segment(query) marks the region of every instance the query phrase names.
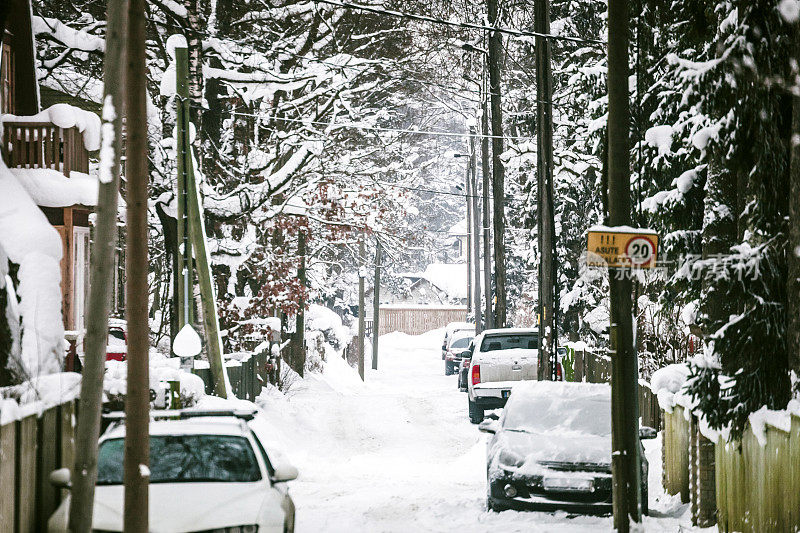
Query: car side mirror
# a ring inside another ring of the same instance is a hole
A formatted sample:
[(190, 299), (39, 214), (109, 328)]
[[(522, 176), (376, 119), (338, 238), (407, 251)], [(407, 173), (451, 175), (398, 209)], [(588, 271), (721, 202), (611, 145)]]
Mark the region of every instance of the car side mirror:
[(498, 421), (491, 419), (484, 419), (478, 426), (478, 430), (485, 433), (494, 434), (498, 431)]
[(459, 355), (463, 358), (471, 358), (472, 354), (471, 350), (464, 350), (466, 351), (462, 351)]
[(49, 476), (49, 483), (53, 486), (57, 488), (64, 489), (71, 489), (71, 472), (69, 468), (61, 468), (51, 472)]
[(657, 432), (654, 428), (646, 426), (642, 426), (639, 430), (639, 435), (640, 439), (653, 439), (657, 437)]
[(273, 482), (286, 482), (294, 480), (298, 477), (299, 474), (297, 468), (291, 465), (280, 465), (275, 468), (273, 474), (271, 478)]

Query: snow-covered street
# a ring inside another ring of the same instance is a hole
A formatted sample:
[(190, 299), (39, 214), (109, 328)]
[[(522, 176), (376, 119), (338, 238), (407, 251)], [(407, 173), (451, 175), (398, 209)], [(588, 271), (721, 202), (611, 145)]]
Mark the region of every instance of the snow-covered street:
[[(297, 508), (297, 532), (336, 532), (457, 531), (461, 533), (487, 531), (611, 531), (611, 517), (568, 517), (563, 513), (486, 512), (485, 504), (485, 437), (468, 421), (466, 395), (457, 390), (455, 376), (445, 376), (440, 353), (442, 331), (436, 330), (417, 337), (395, 332), (380, 338), (379, 371), (368, 370), (364, 385), (342, 360), (329, 361), (322, 376), (312, 375), (285, 398), (277, 395), (266, 397), (260, 402), (275, 433), (275, 442), (300, 470), (300, 478), (290, 485)], [(645, 522), (648, 531), (673, 531), (690, 529), (688, 519), (681, 517), (685, 510), (677, 498), (662, 495), (659, 440), (649, 442), (648, 455), (651, 462), (650, 495), (652, 514)]]

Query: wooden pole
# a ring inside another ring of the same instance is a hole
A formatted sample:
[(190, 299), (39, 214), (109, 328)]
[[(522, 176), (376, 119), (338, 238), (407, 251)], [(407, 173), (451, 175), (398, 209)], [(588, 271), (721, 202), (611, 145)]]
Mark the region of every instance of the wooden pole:
[(366, 273), (364, 268), (365, 248), (364, 237), (362, 232), (359, 243), (359, 269), (358, 273), (359, 281), (359, 305), (358, 328), (359, 348), (358, 355), (358, 372), (363, 382), (365, 375), (365, 277)]
[[(614, 524), (617, 531), (628, 533), (631, 521), (640, 522), (640, 482), (639, 459), (636, 364), (632, 328), (632, 282), (627, 269), (610, 269), (610, 283), (611, 327), (610, 332), (612, 367), (612, 477)], [(608, 127), (608, 183), (609, 221), (612, 226), (630, 225), (630, 158), (628, 138), (630, 118), (628, 80), (628, 11), (627, 0), (609, 0), (608, 15), (609, 32), (608, 43), (608, 98), (609, 104)]]
[(149, 335), (148, 312), (148, 236), (147, 229), (148, 176), (146, 87), (145, 0), (129, 0), (126, 66), (126, 87), (127, 147), (126, 151), (127, 205), (127, 275), (126, 298), (127, 334), (128, 349), (127, 360), (126, 430), (124, 457), (124, 532), (129, 533), (144, 533), (148, 532), (149, 438)]
[[(296, 319), (294, 341), (294, 359), (293, 363), (294, 369), (301, 377), (304, 375), (305, 357), (306, 357), (304, 336), (305, 330), (304, 312), (305, 301), (302, 297), (299, 300), (298, 310), (296, 315)], [(304, 230), (300, 230), (298, 234), (298, 254), (300, 261), (300, 265), (298, 269), (298, 279), (302, 287), (305, 288), (307, 284), (306, 265), (306, 234)]]
[[(504, 233), (505, 229), (504, 208), (504, 168), (501, 156), (503, 148), (502, 104), (501, 89), (502, 35), (498, 32), (489, 32), (488, 56), (492, 137), (492, 163), (494, 252), (495, 286), (496, 303), (495, 308), (495, 327), (504, 327), (506, 323), (506, 281)], [(498, 0), (487, 0), (488, 21), (491, 26), (496, 26), (498, 22)]]
[[(198, 189), (195, 178), (192, 158), (187, 159), (187, 182), (189, 232), (193, 250), (201, 298), (202, 314), (210, 371), (213, 382), (215, 395), (227, 399), (227, 391), (222, 354), (222, 348), (216, 304), (216, 298), (206, 246), (206, 236), (202, 210), (200, 203)], [(191, 145), (186, 149), (191, 155)], [(185, 118), (188, 122), (188, 113)]]
[(381, 254), (382, 250), (380, 241), (376, 239), (376, 248), (374, 274), (373, 293), (373, 315), (372, 338), (372, 370), (378, 370), (378, 352), (380, 309), (380, 283), (381, 275), (380, 270)]
[[(80, 409), (75, 432), (75, 461), (73, 469), (69, 526), (70, 531), (88, 531), (92, 529), (94, 494), (97, 475), (97, 455), (101, 418), (103, 387), (108, 331), (108, 317), (114, 288), (115, 266), (115, 250), (117, 231), (117, 216), (121, 154), (122, 120), (124, 112), (124, 82), (127, 0), (109, 0), (107, 10), (106, 43), (104, 62), (104, 96), (102, 145), (112, 145), (113, 153), (109, 168), (107, 177), (110, 181), (101, 180), (99, 186), (95, 232), (90, 269), (90, 289), (86, 321), (87, 325), (86, 348), (80, 397)], [(109, 140), (109, 129), (113, 135)]]
[(177, 195), (178, 261), (179, 267), (175, 275), (179, 278), (177, 299), (179, 312), (178, 327), (178, 332), (187, 324), (193, 324), (193, 266), (189, 230), (187, 175), (191, 157), (189, 136), (190, 112), (188, 58), (188, 50), (184, 47), (175, 47), (176, 80), (176, 136)]
[(474, 311), (472, 269), (472, 250), (473, 246), (472, 227), (472, 214), (473, 216), (471, 197), (473, 193), (471, 184), (472, 160), (469, 158), (466, 171), (464, 187), (467, 210), (466, 225), (466, 235), (467, 233), (465, 254), (467, 273), (467, 310), (468, 314)]
[[(800, 96), (792, 95), (792, 114), (790, 140), (789, 198), (789, 217), (787, 247), (787, 319), (787, 338), (789, 361), (789, 366), (800, 377), (800, 258), (796, 252), (800, 246)], [(795, 27), (795, 60), (800, 56), (800, 34)]]
[(480, 232), (479, 225), (480, 215), (478, 201), (477, 174), (477, 163), (475, 141), (475, 136), (476, 130), (474, 126), (470, 126), (470, 165), (471, 172), (469, 176), (471, 196), (468, 200), (471, 204), (471, 214), (469, 222), (472, 226), (473, 243), (470, 249), (473, 258), (472, 265), (474, 273), (473, 278), (473, 306), (475, 318), (476, 333), (480, 333), (482, 329), (481, 284), (480, 239)]
[[(538, 375), (538, 379), (555, 380), (555, 369), (554, 362), (557, 336), (554, 307), (555, 273), (554, 262), (553, 191), (553, 136), (551, 55), (549, 39), (537, 35), (536, 43), (537, 115), (537, 183), (539, 266), (539, 297), (540, 337)], [(550, 0), (535, 0), (535, 31), (542, 34), (550, 34)]]
[(490, 184), (491, 174), (489, 158), (489, 127), (486, 82), (486, 59), (484, 55), (484, 74), (483, 93), (481, 97), (482, 112), (481, 125), (482, 138), (481, 143), (482, 197), (483, 253), (485, 304), (484, 314), (486, 329), (492, 329), (494, 323), (492, 299), (492, 265), (490, 200), (491, 188)]

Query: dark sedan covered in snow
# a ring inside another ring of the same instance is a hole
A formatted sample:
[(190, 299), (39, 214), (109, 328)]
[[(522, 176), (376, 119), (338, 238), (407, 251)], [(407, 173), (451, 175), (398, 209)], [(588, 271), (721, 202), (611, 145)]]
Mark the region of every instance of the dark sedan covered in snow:
[[(488, 508), (495, 510), (507, 509), (552, 511), (561, 510), (578, 513), (606, 514), (611, 512), (612, 492), (611, 465), (611, 408), (610, 385), (593, 383), (545, 382), (522, 382), (514, 387), (508, 403), (498, 420), (486, 419), (478, 428), (490, 435), (487, 451)], [(647, 462), (641, 452), (642, 490), (642, 511), (647, 513)], [(656, 432), (650, 428), (641, 428), (641, 438), (653, 438)]]

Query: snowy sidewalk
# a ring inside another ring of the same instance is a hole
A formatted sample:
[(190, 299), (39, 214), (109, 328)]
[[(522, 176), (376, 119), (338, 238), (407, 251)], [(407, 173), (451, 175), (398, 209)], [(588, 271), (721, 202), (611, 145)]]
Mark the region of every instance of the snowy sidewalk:
[[(300, 470), (300, 478), (289, 486), (297, 506), (297, 532), (395, 532), (418, 531), (444, 532), (525, 531), (611, 531), (611, 517), (580, 517), (569, 519), (563, 514), (503, 512), (499, 514), (485, 511), (485, 437), (467, 419), (467, 396), (457, 390), (455, 376), (445, 376), (440, 351), (442, 332), (434, 331), (417, 337), (396, 333), (380, 337), (379, 371), (367, 370), (366, 383), (361, 383), (356, 373), (340, 360), (328, 362), (325, 373), (305, 379), (288, 398), (271, 396), (261, 403), (277, 445)], [(660, 449), (647, 450), (651, 461), (651, 508), (658, 517), (646, 518), (647, 531), (676, 531), (688, 521), (673, 517), (686, 509), (660, 491)]]

